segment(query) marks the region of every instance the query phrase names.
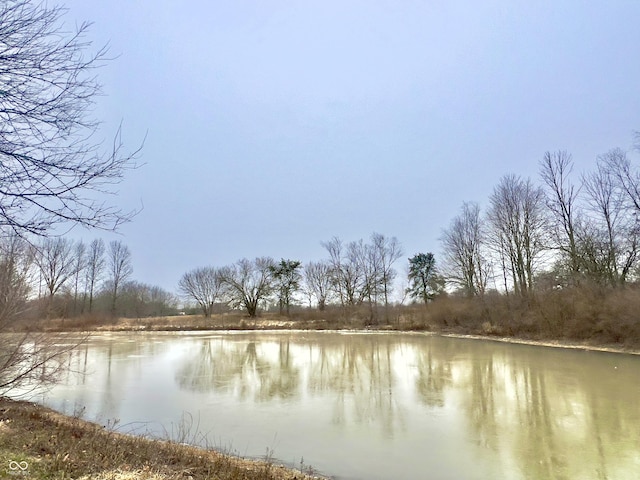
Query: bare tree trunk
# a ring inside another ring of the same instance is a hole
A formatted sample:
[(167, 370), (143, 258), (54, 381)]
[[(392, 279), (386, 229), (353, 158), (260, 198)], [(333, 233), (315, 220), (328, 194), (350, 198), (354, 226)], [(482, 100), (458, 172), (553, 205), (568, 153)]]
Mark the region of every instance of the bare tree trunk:
[(104, 270), (105, 264), (104, 254), (105, 252), (105, 246), (102, 239), (95, 239), (90, 243), (87, 259), (85, 286), (89, 297), (88, 306), (89, 313), (92, 313), (94, 294), (95, 290)]

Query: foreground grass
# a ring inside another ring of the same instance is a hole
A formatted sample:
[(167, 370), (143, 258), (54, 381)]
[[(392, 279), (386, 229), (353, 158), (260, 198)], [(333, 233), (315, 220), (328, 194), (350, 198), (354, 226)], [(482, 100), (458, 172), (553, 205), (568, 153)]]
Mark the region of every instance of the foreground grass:
[(64, 416), (49, 409), (26, 402), (19, 402), (0, 397), (0, 479), (26, 478), (31, 479), (128, 480), (192, 480), (205, 479), (228, 480), (298, 480), (316, 478), (272, 463), (242, 459), (217, 452), (171, 442), (126, 435), (111, 431), (99, 425), (76, 418)]

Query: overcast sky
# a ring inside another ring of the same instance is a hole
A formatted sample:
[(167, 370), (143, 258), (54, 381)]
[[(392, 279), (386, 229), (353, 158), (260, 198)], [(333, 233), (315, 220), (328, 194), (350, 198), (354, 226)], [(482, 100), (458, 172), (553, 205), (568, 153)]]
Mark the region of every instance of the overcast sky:
[[(100, 98), (94, 115), (104, 121), (101, 135), (108, 140), (122, 121), (124, 142), (133, 149), (147, 135), (141, 159), (145, 166), (129, 174), (113, 200), (126, 209), (145, 205), (141, 213), (121, 230), (121, 238), (133, 251), (134, 279), (175, 290), (181, 274), (197, 266), (224, 266), (244, 257), (268, 256), (309, 261), (327, 256), (320, 243), (336, 236), (346, 241), (367, 238), (373, 231), (398, 238), (406, 253), (397, 269), (403, 273), (407, 257), (419, 252), (440, 252), (438, 237), (466, 200), (484, 205), (501, 176), (512, 173), (538, 180), (538, 163), (546, 150), (567, 150), (573, 155), (577, 172), (591, 170), (598, 155), (614, 147), (631, 148), (634, 130), (640, 130), (640, 2), (636, 0), (580, 1), (408, 1), (348, 0), (190, 1), (66, 1), (68, 26), (85, 19), (94, 22), (88, 35), (96, 47), (108, 42), (115, 59), (98, 73), (106, 94)], [(113, 239), (111, 235), (74, 229), (73, 235)]]

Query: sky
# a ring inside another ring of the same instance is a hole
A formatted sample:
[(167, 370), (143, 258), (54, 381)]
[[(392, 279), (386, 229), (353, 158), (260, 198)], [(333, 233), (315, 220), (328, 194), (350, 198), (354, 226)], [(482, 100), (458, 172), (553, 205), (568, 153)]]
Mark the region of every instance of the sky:
[(407, 258), (418, 252), (440, 253), (439, 237), (466, 200), (484, 205), (502, 176), (512, 173), (538, 181), (539, 162), (546, 151), (566, 150), (574, 156), (575, 175), (592, 170), (598, 156), (615, 147), (631, 149), (634, 131), (640, 130), (640, 2), (635, 0), (581, 1), (453, 0), (329, 0), (211, 1), (69, 0), (64, 19), (69, 28), (85, 20), (93, 22), (88, 35), (93, 51), (108, 42), (112, 60), (97, 72), (105, 93), (97, 101), (94, 114), (102, 123), (100, 135), (107, 145), (121, 123), (125, 145), (132, 151), (145, 139), (138, 170), (129, 172), (110, 201), (126, 210), (143, 207), (134, 220), (121, 228), (119, 235), (75, 229), (70, 233), (87, 240), (98, 237), (121, 240), (131, 248), (135, 279), (175, 291), (181, 275), (197, 266), (225, 266), (245, 257), (269, 256), (309, 262), (328, 257), (321, 244), (335, 236), (345, 241), (366, 239), (374, 232), (397, 237), (406, 253), (396, 266), (403, 276)]

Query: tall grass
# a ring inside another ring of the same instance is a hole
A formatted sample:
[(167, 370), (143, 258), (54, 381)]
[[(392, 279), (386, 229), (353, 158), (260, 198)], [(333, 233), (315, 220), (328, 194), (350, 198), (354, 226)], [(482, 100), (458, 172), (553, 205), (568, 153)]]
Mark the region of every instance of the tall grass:
[(586, 284), (578, 287), (540, 291), (526, 298), (492, 292), (479, 297), (468, 298), (461, 296), (443, 295), (426, 305), (422, 304), (383, 306), (366, 304), (351, 306), (328, 305), (324, 310), (304, 307), (292, 307), (290, 315), (286, 316), (271, 312), (263, 312), (256, 318), (248, 318), (243, 312), (235, 311), (213, 315), (209, 318), (197, 315), (132, 319), (114, 319), (94, 315), (71, 319), (45, 320), (15, 327), (38, 330), (205, 330), (301, 329), (371, 329), (420, 330), (517, 337), (532, 339), (554, 339), (618, 345), (629, 347), (640, 347), (640, 287), (636, 285), (614, 288)]
[(473, 298), (449, 297), (440, 298), (428, 305), (413, 305), (402, 309), (400, 328), (420, 329), (540, 339), (560, 339), (617, 344), (629, 347), (640, 347), (640, 289), (635, 286), (613, 289), (592, 285), (567, 289), (546, 291), (527, 298), (494, 294)]
[(363, 305), (346, 308), (332, 306), (322, 311), (306, 309), (295, 310), (290, 318), (300, 328), (370, 328), (408, 330), (422, 330), (486, 335), (509, 336), (532, 339), (550, 339), (579, 341), (604, 344), (616, 344), (627, 347), (640, 347), (640, 287), (633, 285), (614, 289), (601, 286), (588, 284), (577, 287), (561, 289), (548, 289), (525, 298), (492, 292), (482, 296), (470, 298), (452, 295), (440, 297), (428, 304), (397, 305), (388, 307)]

